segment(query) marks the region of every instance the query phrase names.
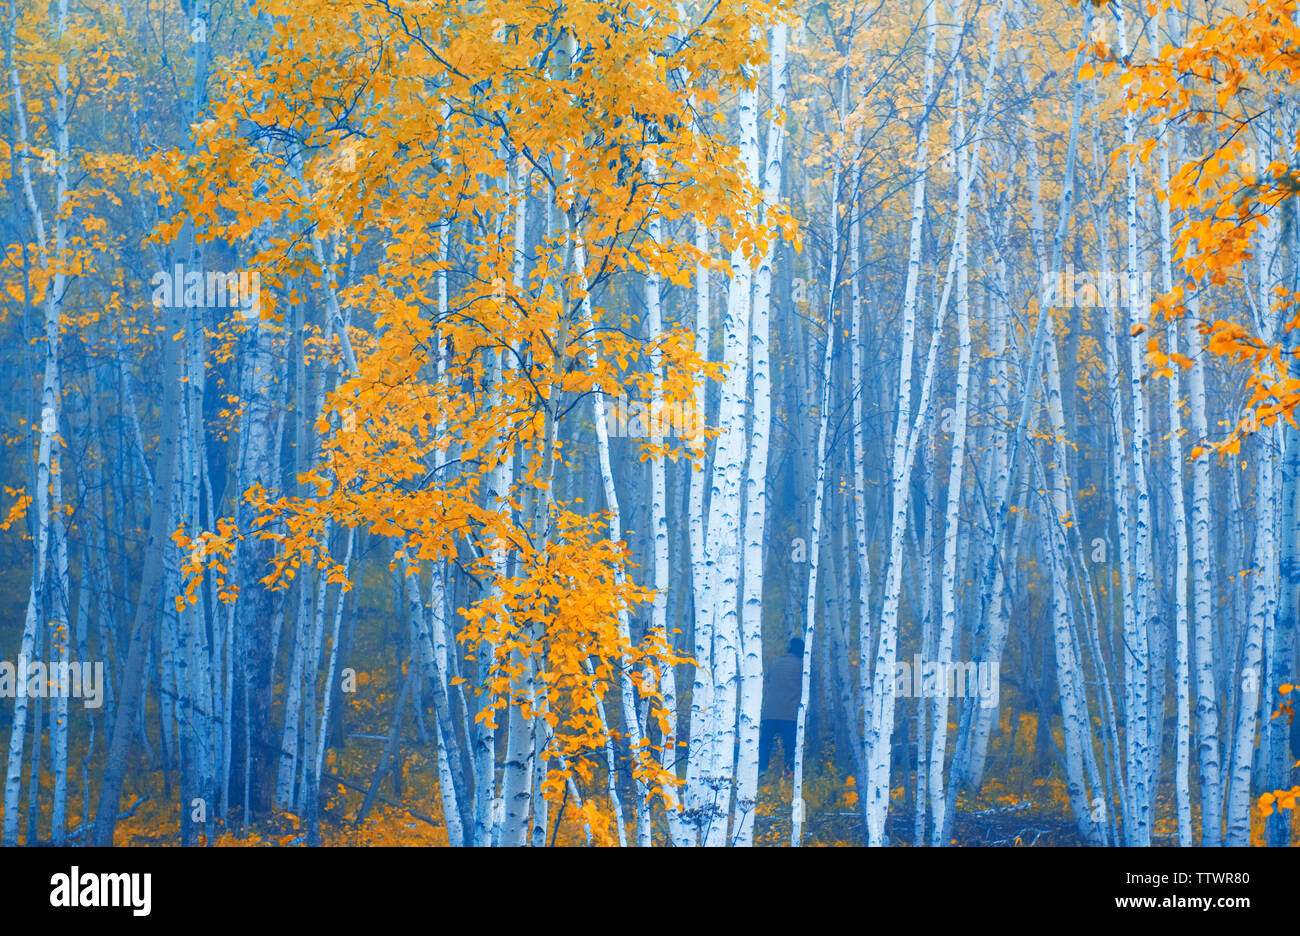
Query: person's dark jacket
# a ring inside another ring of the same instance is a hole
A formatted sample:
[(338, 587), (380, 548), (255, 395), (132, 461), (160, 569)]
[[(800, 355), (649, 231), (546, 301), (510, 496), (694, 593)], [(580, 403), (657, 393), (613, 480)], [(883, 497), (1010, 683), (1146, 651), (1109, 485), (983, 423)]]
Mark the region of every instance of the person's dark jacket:
[(802, 659), (786, 652), (775, 661), (770, 670), (764, 691), (762, 713), (762, 720), (796, 720), (802, 688)]

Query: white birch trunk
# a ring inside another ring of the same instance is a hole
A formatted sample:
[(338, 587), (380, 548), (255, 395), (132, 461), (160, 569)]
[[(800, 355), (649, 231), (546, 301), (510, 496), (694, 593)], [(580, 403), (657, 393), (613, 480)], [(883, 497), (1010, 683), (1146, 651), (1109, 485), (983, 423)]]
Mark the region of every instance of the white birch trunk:
[[(1131, 666), (1133, 690), (1127, 736), (1129, 752), (1128, 782), (1132, 790), (1133, 824), (1130, 845), (1149, 845), (1160, 752), (1152, 740), (1162, 728), (1151, 719), (1153, 673), (1152, 668), (1151, 625), (1154, 615), (1153, 600), (1150, 496), (1146, 476), (1147, 449), (1146, 405), (1143, 387), (1143, 353), (1141, 340), (1135, 336), (1129, 339), (1130, 393), (1134, 419), (1129, 459), (1133, 472), (1133, 488), (1136, 504), (1136, 525), (1133, 538), (1134, 590), (1133, 610), (1135, 618), (1130, 628), (1125, 670), (1127, 683)], [(1137, 242), (1138, 230), (1136, 162), (1131, 151), (1126, 158), (1126, 228), (1127, 232), (1126, 273), (1130, 330), (1144, 324), (1150, 309), (1143, 304)], [(1128, 58), (1129, 48), (1123, 1), (1115, 4), (1118, 41), (1121, 57)], [(1126, 145), (1133, 145), (1136, 135), (1136, 112), (1125, 109), (1123, 138)]]
[[(737, 827), (734, 844), (744, 847), (751, 846), (757, 803), (759, 732), (762, 700), (763, 654), (762, 613), (768, 453), (771, 421), (771, 383), (769, 353), (769, 323), (775, 233), (756, 272), (751, 339), (753, 418), (745, 496), (741, 685), (737, 779)], [(778, 21), (771, 30), (771, 75), (772, 111), (768, 126), (766, 164), (764, 169), (763, 190), (765, 220), (779, 200), (784, 142), (784, 111), (786, 104), (786, 24)]]
[(810, 700), (811, 665), (815, 622), (818, 569), (821, 535), (821, 521), (826, 475), (826, 441), (829, 416), (834, 340), (837, 324), (835, 316), (835, 301), (837, 288), (838, 212), (838, 193), (839, 173), (837, 165), (832, 174), (828, 216), (829, 242), (828, 284), (826, 300), (826, 332), (815, 461), (816, 478), (813, 498), (808, 549), (808, 577), (800, 703), (797, 714), (794, 762), (791, 846), (800, 847), (804, 820), (803, 783), (807, 711)]
[[(33, 571), (19, 652), (21, 661), (32, 662), (42, 601), (46, 589), (47, 564), (50, 544), (50, 490), (53, 446), (60, 433), (61, 376), (60, 371), (60, 331), (66, 276), (61, 267), (67, 229), (64, 213), (68, 184), (67, 63), (60, 61), (57, 67), (56, 113), (54, 131), (58, 142), (55, 187), (55, 228), (53, 256), (58, 265), (47, 290), (44, 320), (44, 372), (40, 405), (41, 417), (35, 477), (34, 554)], [(26, 692), (19, 692), (15, 699), (8, 756), (4, 797), (4, 825), (0, 843), (17, 844), (22, 765), (27, 729), (29, 704)], [(22, 186), (35, 230), (35, 240), (43, 263), (51, 257), (42, 213), (32, 183), (29, 159), (20, 159)], [(25, 151), (29, 146), (26, 110), (17, 65), (11, 69), (10, 79), (19, 144)], [(59, 0), (58, 31), (62, 34), (67, 15), (67, 0)], [(12, 43), (17, 24), (17, 8), (11, 7), (10, 39)]]
[[(921, 235), (925, 204), (926, 172), (930, 126), (927, 112), (919, 128), (915, 160), (917, 175), (913, 190), (907, 278), (904, 297), (897, 419), (892, 452), (892, 512), (871, 705), (871, 719), (866, 739), (869, 772), (865, 793), (869, 843), (874, 846), (884, 845), (884, 825), (888, 807), (891, 733), (893, 728), (895, 691), (894, 671), (897, 649), (898, 612), (902, 557), (910, 491), (910, 465), (907, 459), (909, 432), (911, 428), (911, 387), (916, 328), (916, 308), (921, 259)], [(926, 42), (922, 106), (928, 109), (934, 97), (937, 14), (934, 0), (926, 3)]]
[[(608, 427), (603, 389), (598, 385), (592, 390), (593, 416), (597, 440), (597, 450), (609, 521), (609, 539), (616, 544), (622, 540), (621, 517), (610, 457)], [(590, 337), (587, 348), (592, 369), (599, 365), (594, 320), (590, 299), (590, 285), (587, 278), (585, 246), (576, 218), (570, 216), (571, 234), (575, 238), (574, 263), (582, 293), (581, 314), (584, 329)], [(639, 722), (631, 676), (631, 664), (625, 660), (619, 663), (620, 681), (620, 697), (624, 727), (632, 757), (640, 756), (643, 733)], [(649, 807), (644, 782), (638, 778), (634, 783), (637, 844), (642, 847), (650, 845)], [(626, 608), (621, 606), (616, 614), (620, 641), (625, 645), (630, 644), (630, 630)], [(611, 800), (618, 801), (612, 772), (614, 765), (610, 762)], [(624, 580), (623, 569), (616, 569), (616, 579), (621, 585)], [(622, 817), (619, 813), (620, 844), (623, 844)]]
[[(529, 835), (529, 818), (532, 795), (535, 720), (524, 718), (522, 707), (512, 704), (507, 717), (508, 733), (503, 778), (504, 822), (500, 834), (500, 844), (515, 847), (526, 845)], [(515, 200), (513, 246), (512, 289), (517, 296), (526, 291), (525, 272), (527, 209), (530, 193), (529, 174), (527, 162), (520, 156), (516, 160), (513, 190)], [(523, 697), (533, 701), (535, 685), (534, 661), (531, 655), (524, 656), (515, 651), (513, 655), (513, 665), (521, 670), (519, 689)], [(508, 490), (500, 493), (508, 497)]]

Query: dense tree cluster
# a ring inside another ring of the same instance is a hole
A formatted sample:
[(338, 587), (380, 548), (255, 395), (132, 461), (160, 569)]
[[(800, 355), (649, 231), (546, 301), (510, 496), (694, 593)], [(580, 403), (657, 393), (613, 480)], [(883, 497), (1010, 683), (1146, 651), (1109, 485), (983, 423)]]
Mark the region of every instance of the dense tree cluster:
[[(3, 10), (1, 347), (5, 356), (0, 665), (3, 843), (248, 842), (336, 842), (377, 812), (374, 839), (460, 845), (950, 843), (977, 804), (1030, 800), (1088, 845), (1290, 843), (1294, 799), (1288, 726), (1300, 605), (1300, 380), (1288, 371), (1297, 347), (1300, 15), (1296, 0), (1134, 4), (1021, 0), (539, 0), (265, 0), (244, 4), (8, 0)], [(801, 669), (787, 662), (792, 777), (759, 762), (766, 677), (789, 645)]]

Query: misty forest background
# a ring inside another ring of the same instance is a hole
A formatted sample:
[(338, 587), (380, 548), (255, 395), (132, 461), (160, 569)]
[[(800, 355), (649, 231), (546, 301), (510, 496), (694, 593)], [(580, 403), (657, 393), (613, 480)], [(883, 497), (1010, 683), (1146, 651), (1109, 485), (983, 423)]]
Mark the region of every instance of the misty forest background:
[[(0, 421), (0, 661), (102, 661), (104, 705), (44, 692), (0, 698), (3, 844), (1290, 844), (1295, 794), (1289, 724), (1300, 592), (1300, 381), (1289, 376), (1300, 275), (1297, 156), (1300, 7), (1295, 1), (827, 0), (162, 0), (8, 0), (2, 9), (4, 92), (0, 102)], [(806, 641), (793, 772), (757, 763), (764, 676), (793, 636)], [(999, 702), (899, 687), (890, 674), (915, 659), (997, 666)], [(193, 290), (154, 288), (180, 266)]]

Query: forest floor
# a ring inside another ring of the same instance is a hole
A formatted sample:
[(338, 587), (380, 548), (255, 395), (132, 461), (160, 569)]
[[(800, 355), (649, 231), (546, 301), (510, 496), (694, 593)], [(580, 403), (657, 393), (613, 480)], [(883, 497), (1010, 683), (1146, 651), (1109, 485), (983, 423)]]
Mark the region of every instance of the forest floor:
[[(385, 845), (436, 846), (448, 844), (435, 763), (427, 746), (410, 737), (402, 747), (400, 772), (388, 771), (376, 789), (369, 811), (362, 807), (384, 744), (377, 734), (354, 733), (328, 756), (320, 810), (322, 845)], [(1014, 776), (1010, 778), (987, 777), (978, 794), (958, 797), (950, 844), (959, 847), (1065, 847), (1084, 844), (1071, 815), (1065, 784), (1057, 777)], [(857, 780), (836, 766), (833, 755), (828, 752), (810, 761), (803, 791), (806, 820), (801, 831), (803, 846), (865, 846), (867, 838)], [(181, 816), (174, 772), (168, 785), (157, 765), (143, 765), (129, 777), (114, 844), (152, 846), (179, 845)], [(761, 775), (753, 843), (760, 846), (788, 846), (791, 839), (792, 776), (772, 770)], [(215, 844), (230, 846), (299, 846), (307, 843), (306, 823), (290, 812), (278, 811), (242, 829), (237, 805), (232, 804), (230, 831), (219, 833)], [(570, 804), (552, 807), (551, 822), (555, 844), (582, 846), (588, 841), (584, 820), (590, 820), (595, 843), (616, 841), (606, 799), (595, 795), (579, 811)], [(892, 845), (910, 846), (916, 843), (913, 776), (894, 790), (885, 829)], [(1172, 791), (1162, 791), (1157, 798), (1153, 845), (1174, 845), (1177, 837)], [(88, 817), (81, 784), (69, 783), (69, 829), (75, 842)], [(30, 841), (43, 842), (51, 834), (45, 820), (51, 805), (41, 797), (41, 823)], [(1253, 816), (1252, 844), (1263, 844), (1263, 813)], [(667, 840), (667, 830), (657, 817), (653, 832), (656, 843)], [(1199, 837), (1199, 809), (1193, 809), (1193, 834)], [(43, 770), (41, 791), (52, 789), (52, 779)], [(1292, 816), (1299, 835), (1300, 817)]]
[[(998, 781), (989, 781), (974, 798), (958, 797), (951, 844), (958, 846), (1002, 847), (1075, 846), (1083, 842), (1070, 815), (1063, 785), (1053, 779), (1029, 785), (1023, 790), (1008, 790)], [(867, 835), (855, 779), (823, 767), (805, 780), (804, 799), (807, 819), (802, 830), (803, 845), (833, 845), (858, 846), (867, 844)], [(793, 791), (790, 774), (777, 778), (773, 773), (761, 785), (755, 831), (756, 844), (784, 846), (790, 842), (790, 806)], [(892, 801), (886, 824), (886, 834), (893, 845), (907, 846), (915, 843), (914, 791), (900, 786), (892, 791)]]
[[(1003, 807), (958, 813), (954, 820), (952, 844), (957, 846), (994, 847), (1074, 846), (1083, 844), (1075, 823), (1054, 807), (1040, 807), (1025, 803), (1025, 808)], [(808, 845), (864, 846), (868, 843), (861, 811), (811, 815), (805, 828), (804, 843)], [(915, 813), (911, 810), (895, 809), (890, 811), (885, 830), (893, 844), (905, 846), (914, 844)], [(789, 821), (759, 821), (757, 835), (768, 844), (777, 844), (776, 835), (783, 831), (779, 845), (788, 842)]]

